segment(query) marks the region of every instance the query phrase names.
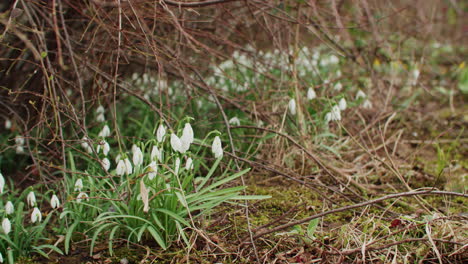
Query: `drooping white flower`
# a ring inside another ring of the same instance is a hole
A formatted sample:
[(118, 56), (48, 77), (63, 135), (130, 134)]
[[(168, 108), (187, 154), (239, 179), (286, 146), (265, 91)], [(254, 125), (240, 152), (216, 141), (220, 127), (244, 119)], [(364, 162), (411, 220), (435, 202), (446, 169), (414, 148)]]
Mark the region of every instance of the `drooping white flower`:
[(96, 117), (96, 121), (100, 123), (104, 122), (106, 121), (105, 116), (102, 112), (100, 115), (99, 113)]
[(105, 112), (105, 110), (103, 106), (101, 105), (100, 104), (96, 110), (96, 114), (104, 114)]
[(341, 91), (343, 87), (341, 83), (342, 82), (339, 82), (334, 85), (334, 90), (337, 91)]
[(194, 139), (194, 133), (192, 128), (190, 124), (191, 123), (186, 123), (184, 127), (181, 140), (183, 139), (185, 141), (189, 142), (190, 144), (193, 143)]
[(125, 174), (126, 170), (126, 166), (124, 160), (119, 160), (117, 164), (116, 171), (116, 175), (121, 176)]
[(329, 111), (325, 116), (325, 122), (328, 124), (331, 120), (331, 114)]
[(98, 136), (101, 137), (105, 138), (110, 136), (111, 132), (110, 133), (110, 129), (108, 125), (104, 125), (102, 129), (99, 133)]
[(6, 119), (5, 122), (5, 129), (7, 129), (7, 130), (11, 128), (12, 124), (11, 120), (10, 119)]
[(239, 121), (238, 117), (234, 117), (232, 118), (228, 121), (230, 125), (236, 126), (240, 126), (240, 119)]
[(18, 135), (18, 136), (15, 137), (15, 143), (17, 146), (21, 146), (24, 145), (24, 138)]
[(295, 115), (296, 113), (296, 103), (294, 99), (290, 99), (288, 106), (289, 110), (291, 114), (291, 115)]
[(366, 98), (367, 96), (362, 90), (358, 90), (357, 94), (356, 95), (356, 100), (360, 99), (361, 98)]
[(60, 202), (57, 196), (55, 195), (56, 194), (52, 195), (52, 197), (50, 201), (51, 207), (54, 209), (58, 208), (60, 206)]
[(24, 153), (24, 147), (21, 145), (19, 145), (15, 147), (15, 150), (16, 154), (20, 154)]
[(193, 162), (192, 158), (189, 157), (186, 162), (185, 169), (188, 170), (192, 170), (193, 168)]
[(37, 222), (41, 222), (42, 220), (42, 215), (40, 211), (36, 206), (33, 210), (33, 211), (31, 215), (31, 222), (33, 223)]
[(363, 102), (362, 107), (368, 109), (372, 108), (372, 104), (370, 100), (367, 99)]
[(36, 202), (36, 198), (34, 193), (32, 190), (27, 196), (27, 201), (28, 205), (32, 206), (31, 207), (35, 206)]
[(107, 158), (103, 158), (101, 162), (103, 167), (104, 168), (106, 172), (110, 169), (111, 164), (109, 159)]
[(88, 153), (92, 153), (93, 152), (92, 148), (89, 144), (88, 142), (88, 138), (87, 137), (83, 137), (82, 139), (82, 143), (81, 144), (82, 148), (86, 150)]
[(124, 160), (125, 164), (125, 173), (128, 175), (132, 173), (133, 172), (133, 168), (131, 163), (129, 159), (127, 158)]
[(180, 165), (181, 161), (179, 157), (177, 157), (175, 161), (175, 167), (174, 172), (175, 170), (175, 175), (178, 175), (180, 167)]
[(331, 112), (330, 111), (332, 120), (336, 121), (340, 121), (341, 119), (341, 111), (339, 106), (338, 105), (334, 105), (336, 106), (333, 106)]
[(334, 64), (335, 64), (339, 63), (339, 58), (335, 55), (331, 55), (329, 58), (329, 63)]
[(81, 191), (83, 188), (83, 183), (82, 179), (78, 179), (75, 183), (74, 187), (74, 191)]
[(7, 235), (11, 230), (11, 223), (9, 219), (8, 218), (4, 218), (2, 222), (2, 226), (3, 232)]
[(162, 153), (158, 148), (157, 146), (153, 146), (150, 156), (150, 157), (152, 161), (156, 159), (155, 158), (161, 162), (162, 162)]
[(223, 151), (221, 141), (219, 137), (220, 136), (216, 136), (213, 141), (212, 146), (212, 153), (214, 154), (215, 158), (219, 158), (223, 156)]
[(5, 213), (8, 215), (12, 214), (14, 211), (14, 206), (12, 202), (10, 201), (8, 201), (5, 206)]
[(76, 199), (77, 203), (81, 203), (82, 200), (89, 200), (89, 196), (85, 193), (84, 192), (80, 192), (77, 197)]
[(160, 124), (158, 128), (156, 133), (156, 137), (158, 142), (163, 142), (166, 132), (166, 129), (163, 124)]
[(110, 150), (110, 148), (109, 144), (105, 141), (104, 142), (103, 149), (103, 153), (106, 157), (107, 156)]
[(412, 73), (411, 85), (416, 85), (420, 74), (419, 68), (418, 70), (417, 68), (413, 70)]
[(119, 163), (119, 162), (121, 159), (121, 154), (118, 154), (115, 159), (115, 163)]
[(132, 158), (133, 162), (136, 167), (140, 166), (143, 162), (143, 154), (140, 148), (138, 147), (136, 147), (133, 152), (133, 156)]
[(172, 147), (174, 151), (183, 152), (181, 151), (182, 145), (181, 141), (179, 137), (173, 133), (172, 132), (170, 139), (171, 147)]
[(317, 96), (315, 90), (311, 87), (310, 87), (307, 92), (307, 98), (308, 100), (312, 100), (316, 98)]
[(155, 161), (153, 161), (148, 165), (147, 169), (148, 173), (148, 177), (151, 181), (152, 180), (157, 176), (158, 167)]
[(342, 111), (346, 110), (347, 106), (347, 103), (345, 98), (341, 98), (338, 104), (340, 110)]
[(1, 172), (0, 173), (0, 194), (3, 193), (5, 185), (5, 180)]

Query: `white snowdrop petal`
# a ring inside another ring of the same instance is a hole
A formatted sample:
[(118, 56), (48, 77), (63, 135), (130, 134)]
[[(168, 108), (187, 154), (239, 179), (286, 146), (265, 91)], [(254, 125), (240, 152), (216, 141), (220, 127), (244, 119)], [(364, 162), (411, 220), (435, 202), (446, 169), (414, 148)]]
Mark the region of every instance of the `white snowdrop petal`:
[(294, 99), (290, 99), (289, 104), (288, 102), (288, 107), (291, 114), (291, 115), (295, 115), (296, 113), (296, 103)]
[(223, 151), (221, 141), (219, 137), (220, 136), (216, 136), (213, 141), (212, 146), (212, 151), (216, 159), (223, 156)]

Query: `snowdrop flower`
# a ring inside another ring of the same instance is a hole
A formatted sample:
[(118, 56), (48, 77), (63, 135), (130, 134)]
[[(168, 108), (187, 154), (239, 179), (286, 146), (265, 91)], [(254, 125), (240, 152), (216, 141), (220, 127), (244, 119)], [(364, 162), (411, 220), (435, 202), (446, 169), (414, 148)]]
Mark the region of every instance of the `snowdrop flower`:
[(140, 166), (143, 162), (143, 154), (140, 148), (138, 147), (136, 147), (133, 152), (133, 159), (132, 157), (133, 162), (136, 167)]
[(175, 170), (175, 175), (178, 175), (180, 167), (180, 165), (181, 161), (179, 157), (177, 157), (175, 161), (175, 167), (174, 172)]
[(162, 142), (164, 139), (166, 132), (166, 130), (163, 124), (160, 124), (157, 130), (156, 137), (158, 142)]
[(82, 203), (80, 202), (84, 199), (85, 200), (89, 200), (89, 196), (85, 193), (84, 192), (80, 192), (77, 197), (76, 199), (77, 203)]
[(183, 131), (182, 135), (180, 139), (181, 145), (180, 151), (181, 153), (185, 153), (190, 147), (190, 144), (193, 143), (194, 137), (193, 130), (190, 124), (188, 123), (186, 123), (184, 128)]
[(368, 109), (372, 108), (372, 102), (371, 104), (370, 100), (367, 99), (363, 102), (362, 107)]
[(109, 151), (110, 151), (110, 147), (108, 143), (104, 140), (102, 140), (97, 147), (96, 152), (99, 153), (102, 146), (103, 153), (106, 157), (107, 156)]
[(116, 171), (116, 175), (121, 176), (125, 174), (126, 170), (126, 166), (124, 160), (119, 160), (117, 164)]
[(106, 121), (104, 114), (98, 114), (96, 117), (96, 121), (101, 123)]
[(115, 159), (115, 163), (118, 163), (121, 159), (121, 154), (118, 154)]
[(367, 97), (365, 93), (361, 90), (358, 90), (357, 94), (356, 95), (356, 100), (360, 99), (361, 98), (365, 98)]
[(5, 180), (1, 172), (0, 173), (0, 194), (3, 193), (5, 184)]
[(15, 141), (16, 145), (20, 146), (24, 145), (24, 138), (20, 136), (16, 136), (15, 139)]
[(150, 157), (152, 161), (156, 158), (161, 162), (162, 162), (162, 153), (158, 148), (157, 146), (153, 146), (150, 156)]
[(193, 162), (192, 158), (189, 157), (186, 162), (185, 169), (188, 170), (192, 170), (193, 168)]
[(0, 263), (1, 263), (5, 262), (3, 260), (3, 256), (0, 252)]
[(125, 172), (127, 175), (131, 174), (133, 170), (132, 165), (129, 159), (127, 157), (124, 161), (125, 165)]
[(10, 119), (6, 119), (5, 122), (5, 129), (10, 129), (12, 125), (12, 123)]
[(311, 87), (310, 87), (307, 92), (307, 98), (308, 100), (312, 100), (316, 98), (317, 96), (315, 90)]
[(101, 162), (103, 167), (104, 168), (106, 172), (110, 169), (111, 164), (109, 159), (107, 158), (103, 158)]
[(12, 202), (10, 201), (8, 201), (5, 206), (5, 213), (8, 215), (12, 214), (14, 211), (14, 206)]
[(339, 58), (335, 55), (331, 55), (329, 58), (329, 62), (332, 64), (336, 64), (339, 63)]
[(219, 137), (220, 136), (216, 136), (213, 141), (212, 146), (212, 153), (214, 154), (215, 158), (219, 158), (223, 156), (223, 151), (221, 141)]
[(153, 161), (148, 165), (147, 169), (148, 173), (148, 178), (151, 180), (153, 180), (157, 175), (158, 168), (156, 163), (157, 162)]
[(173, 132), (171, 135), (170, 142), (171, 146), (175, 152), (176, 151), (183, 152), (181, 151), (182, 145), (182, 143), (179, 137), (177, 137)]
[(100, 132), (99, 132), (98, 136), (101, 137), (105, 138), (106, 137), (110, 136), (110, 129), (108, 125), (104, 125), (104, 126)]
[(40, 211), (36, 206), (33, 210), (33, 211), (31, 215), (31, 222), (33, 223), (37, 222), (41, 222), (42, 220), (42, 215)]
[(341, 111), (339, 107), (340, 106), (334, 105), (336, 106), (333, 106), (331, 111), (330, 112), (326, 114), (325, 118), (325, 122), (327, 123), (331, 121), (340, 121), (341, 119)]
[(291, 114), (291, 115), (295, 115), (296, 113), (296, 103), (294, 99), (290, 99), (288, 106), (289, 110)]
[(27, 202), (31, 207), (35, 205), (36, 203), (36, 198), (34, 192), (31, 191), (27, 196)]
[(24, 147), (19, 145), (15, 147), (15, 150), (16, 154), (20, 154), (24, 153)]
[(75, 183), (74, 187), (74, 191), (81, 191), (83, 187), (83, 183), (82, 179), (78, 179)]
[(2, 226), (3, 232), (7, 235), (11, 230), (11, 223), (9, 219), (8, 218), (4, 218), (2, 222)]
[(420, 73), (419, 69), (414, 69), (412, 72), (412, 76), (411, 83), (412, 85), (416, 85), (417, 83), (417, 81), (419, 77)]
[(82, 143), (81, 144), (82, 148), (86, 150), (88, 153), (92, 153), (93, 152), (92, 148), (88, 143), (88, 139), (87, 137), (83, 137), (82, 139)]
[(228, 121), (230, 125), (236, 126), (240, 126), (240, 120), (236, 117), (231, 118), (229, 121)]
[(105, 110), (103, 106), (101, 105), (100, 104), (96, 110), (96, 114), (104, 114), (105, 112)]
[(52, 208), (55, 209), (59, 207), (60, 206), (60, 202), (57, 196), (54, 194), (51, 199), (50, 203)]
[(341, 98), (338, 104), (340, 110), (343, 111), (347, 108), (347, 103), (345, 99), (346, 98)]
[(337, 91), (341, 91), (343, 86), (342, 86), (341, 82), (339, 82), (334, 85), (334, 90)]

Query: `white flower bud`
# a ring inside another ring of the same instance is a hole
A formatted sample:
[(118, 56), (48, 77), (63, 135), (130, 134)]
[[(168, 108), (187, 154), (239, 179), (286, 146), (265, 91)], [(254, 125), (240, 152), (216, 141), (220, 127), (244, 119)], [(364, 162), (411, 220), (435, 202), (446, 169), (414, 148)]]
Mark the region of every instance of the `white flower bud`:
[(192, 158), (189, 157), (186, 162), (185, 169), (188, 170), (192, 170), (193, 168), (193, 162)]
[(27, 202), (31, 207), (34, 206), (35, 206), (36, 202), (36, 198), (34, 192), (31, 191), (27, 196)]
[(1, 172), (0, 175), (0, 194), (3, 193), (5, 185), (5, 180)]
[(8, 218), (4, 218), (2, 222), (2, 227), (3, 231), (7, 236), (8, 234), (11, 230), (11, 223), (9, 219)]
[(342, 111), (344, 111), (347, 107), (347, 103), (345, 99), (346, 98), (341, 98), (338, 105), (339, 105), (339, 109)]
[(157, 176), (158, 167), (155, 161), (153, 161), (148, 165), (147, 169), (148, 173), (148, 177), (151, 181), (152, 180)]
[(367, 96), (362, 90), (358, 90), (357, 94), (356, 95), (356, 100), (360, 99), (361, 98), (366, 98)]
[(21, 146), (24, 145), (24, 138), (20, 136), (16, 136), (15, 139), (15, 143), (17, 146)]
[(110, 169), (111, 164), (109, 159), (107, 158), (103, 158), (101, 162), (103, 167), (106, 172)]
[(291, 114), (291, 115), (295, 115), (296, 113), (296, 103), (294, 99), (290, 99), (288, 106), (289, 110)]
[(80, 202), (84, 199), (85, 200), (89, 200), (89, 196), (85, 193), (84, 192), (80, 192), (77, 197), (76, 199), (77, 203), (82, 203)]
[(157, 130), (157, 132), (156, 137), (158, 142), (162, 142), (164, 139), (166, 132), (166, 130), (163, 124), (160, 124)]
[(14, 211), (14, 206), (12, 202), (10, 201), (8, 201), (5, 206), (5, 213), (8, 215), (12, 214)]
[(74, 187), (74, 191), (81, 191), (83, 188), (83, 183), (82, 179), (78, 179), (75, 183)]
[(41, 222), (42, 220), (42, 215), (40, 211), (36, 206), (33, 210), (33, 211), (31, 215), (31, 222), (33, 223), (37, 222)]
[(96, 117), (96, 121), (100, 123), (104, 122), (106, 121), (105, 116), (104, 114), (98, 114)]
[(140, 148), (138, 147), (136, 147), (133, 152), (133, 158), (132, 156), (133, 163), (136, 167), (140, 166), (143, 162), (143, 154)]
[(127, 158), (124, 160), (125, 164), (125, 172), (127, 175), (131, 174), (133, 170), (132, 165), (129, 159)]
[(52, 208), (55, 209), (59, 207), (60, 206), (60, 202), (57, 196), (55, 194), (53, 195), (52, 196), (50, 203)]
[(182, 147), (182, 144), (180, 138), (176, 136), (176, 135), (172, 133), (170, 138), (170, 142), (171, 146), (175, 152), (176, 151), (183, 152), (181, 151)]
[(343, 86), (342, 85), (340, 82), (336, 83), (334, 86), (334, 90), (337, 91), (341, 91)]
[(111, 133), (110, 134), (110, 129), (108, 125), (104, 125), (104, 126), (100, 132), (99, 132), (98, 136), (101, 137), (106, 138), (104, 137), (109, 137)]
[(370, 109), (372, 108), (372, 104), (370, 100), (366, 99), (363, 103), (362, 106), (363, 108)]
[(150, 156), (150, 158), (152, 161), (156, 159), (155, 158), (161, 162), (162, 162), (162, 153), (158, 148), (157, 146), (153, 146)]
[(116, 171), (116, 175), (121, 176), (125, 174), (126, 170), (126, 166), (124, 160), (119, 160), (117, 164)]
[(6, 119), (5, 122), (5, 129), (7, 129), (7, 130), (11, 128), (12, 124), (13, 123), (9, 120), (11, 119)]
[(221, 141), (219, 137), (220, 136), (216, 136), (213, 141), (212, 146), (212, 153), (214, 154), (215, 158), (219, 158), (223, 156), (223, 151)]
[(180, 165), (181, 161), (179, 157), (177, 157), (175, 161), (175, 167), (174, 172), (175, 170), (175, 175), (178, 175), (180, 167)]
[(307, 98), (308, 100), (312, 100), (316, 98), (317, 96), (315, 90), (311, 87), (310, 87), (307, 92)]
[(240, 120), (236, 117), (231, 118), (229, 121), (228, 121), (230, 125), (236, 126), (240, 126)]

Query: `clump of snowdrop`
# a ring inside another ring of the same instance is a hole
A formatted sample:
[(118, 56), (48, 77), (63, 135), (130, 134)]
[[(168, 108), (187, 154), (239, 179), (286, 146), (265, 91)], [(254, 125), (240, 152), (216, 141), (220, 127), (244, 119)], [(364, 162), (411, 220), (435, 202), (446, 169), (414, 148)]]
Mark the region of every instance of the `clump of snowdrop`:
[(41, 222), (42, 220), (42, 214), (38, 208), (36, 207), (35, 206), (31, 215), (31, 221), (32, 223)]
[(57, 196), (55, 194), (53, 195), (52, 196), (50, 202), (52, 208), (55, 209), (59, 207), (60, 207), (60, 202)]
[(216, 136), (213, 141), (212, 146), (212, 153), (213, 153), (215, 158), (219, 158), (223, 156), (223, 151), (221, 141), (219, 137), (220, 136)]
[(290, 100), (288, 104), (288, 108), (291, 115), (296, 115), (296, 103), (295, 99), (290, 99)]
[(315, 91), (313, 87), (310, 87), (307, 92), (307, 98), (308, 100), (312, 100), (316, 98), (317, 96)]

